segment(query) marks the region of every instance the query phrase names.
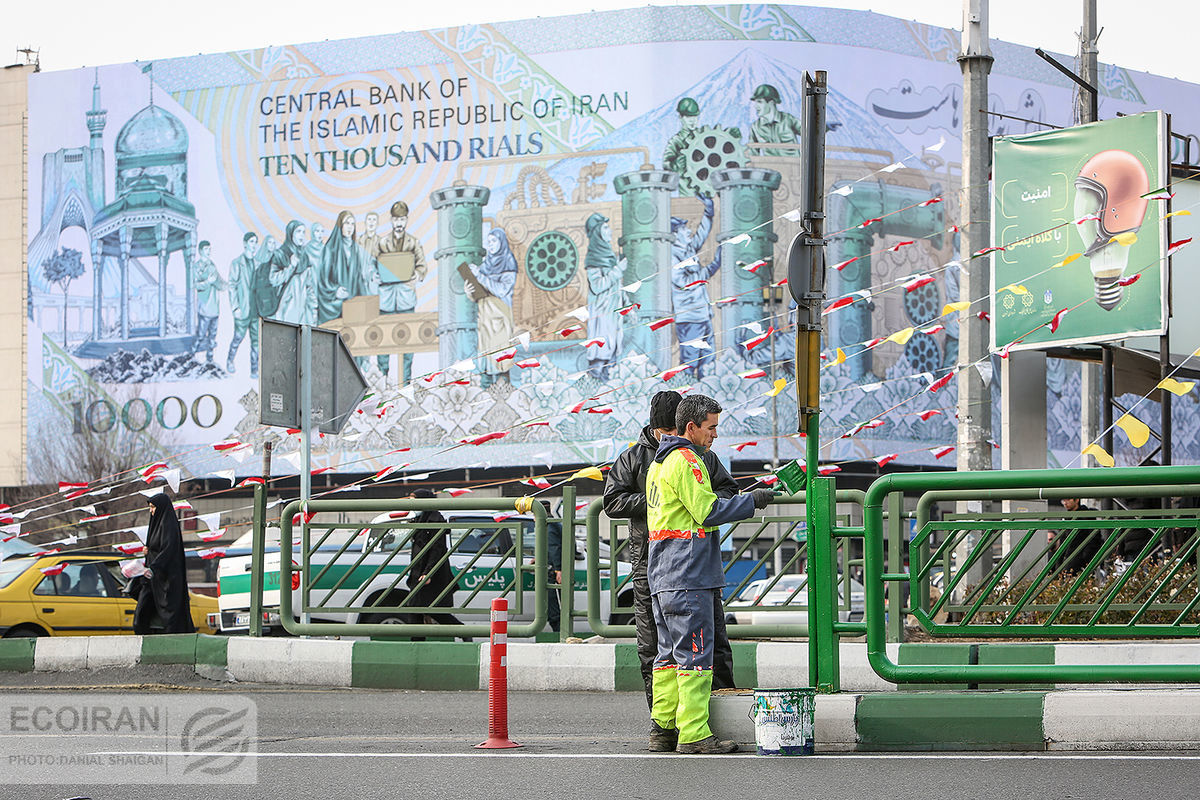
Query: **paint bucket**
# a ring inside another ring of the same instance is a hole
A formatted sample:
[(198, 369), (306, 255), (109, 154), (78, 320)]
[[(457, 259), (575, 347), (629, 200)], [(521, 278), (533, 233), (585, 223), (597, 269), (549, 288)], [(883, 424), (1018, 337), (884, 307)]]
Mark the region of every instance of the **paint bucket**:
[(757, 755), (810, 755), (814, 753), (814, 734), (815, 690), (807, 687), (791, 689), (754, 689), (754, 704), (749, 715), (754, 722)]

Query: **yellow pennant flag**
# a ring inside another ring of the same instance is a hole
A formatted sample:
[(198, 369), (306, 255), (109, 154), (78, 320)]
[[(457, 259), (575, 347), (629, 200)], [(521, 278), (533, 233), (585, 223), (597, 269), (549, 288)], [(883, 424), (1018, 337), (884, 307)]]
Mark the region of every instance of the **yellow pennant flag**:
[(780, 394), (787, 385), (788, 383), (787, 379), (780, 378), (775, 380), (773, 384), (773, 388), (764, 393), (764, 396), (770, 397), (774, 397)]
[(1081, 452), (1084, 455), (1092, 455), (1099, 464), (1106, 467), (1110, 467), (1114, 466), (1115, 462), (1112, 456), (1107, 453), (1104, 449), (1097, 444), (1091, 444)]
[(998, 291), (1010, 291), (1016, 295), (1026, 295), (1030, 293), (1024, 285), (1016, 284), (1010, 284), (1002, 288)]
[(1138, 239), (1136, 233), (1132, 232), (1126, 232), (1118, 234), (1110, 239), (1110, 242), (1116, 242), (1127, 247), (1135, 243)]
[(1156, 388), (1167, 390), (1178, 396), (1183, 396), (1192, 390), (1196, 386), (1195, 382), (1187, 381), (1182, 382), (1171, 378), (1165, 378), (1157, 384)]
[(602, 481), (603, 479), (603, 475), (599, 468), (593, 466), (581, 469), (572, 475), (570, 480), (585, 478)]
[(970, 301), (961, 301), (959, 302), (949, 303), (944, 306), (942, 310), (942, 317), (952, 312), (959, 312), (966, 311), (970, 306)]
[(843, 349), (839, 347), (836, 350), (836, 355), (835, 359), (834, 364), (843, 364), (846, 360), (846, 355)]
[(1082, 257), (1082, 253), (1074, 253), (1053, 265), (1052, 268), (1056, 268), (1068, 265), (1078, 259)]
[(1150, 434), (1149, 427), (1135, 417), (1129, 414), (1125, 414), (1117, 420), (1115, 424), (1125, 432), (1134, 447), (1141, 447), (1148, 441)]
[(1164, 214), (1164, 219), (1176, 216), (1191, 216), (1192, 212), (1189, 210), (1181, 210), (1179, 211), (1171, 212), (1165, 215)]
[(912, 336), (915, 330), (913, 327), (909, 327), (896, 332), (887, 337), (887, 341), (895, 342), (902, 345), (907, 343)]

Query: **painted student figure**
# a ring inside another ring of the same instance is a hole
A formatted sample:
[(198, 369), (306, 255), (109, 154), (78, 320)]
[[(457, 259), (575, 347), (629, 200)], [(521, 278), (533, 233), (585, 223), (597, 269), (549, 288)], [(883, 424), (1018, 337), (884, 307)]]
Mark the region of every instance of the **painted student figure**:
[(221, 277), (211, 257), (211, 244), (207, 241), (200, 241), (194, 276), (197, 305), (197, 330), (193, 350), (196, 357), (202, 352), (206, 353), (207, 363), (213, 363), (213, 353), (216, 342), (216, 332), (219, 315), (219, 292), (226, 288), (226, 282)]
[(228, 297), (234, 321), (234, 328), (226, 363), (226, 371), (231, 374), (235, 373), (235, 358), (241, 343), (248, 333), (250, 340), (250, 374), (252, 378), (258, 375), (259, 332), (257, 307), (254, 301), (254, 279), (256, 264), (255, 257), (258, 247), (258, 236), (252, 231), (243, 235), (243, 252), (230, 264), (228, 284)]
[(318, 325), (340, 317), (344, 300), (366, 293), (363, 283), (364, 263), (369, 256), (357, 244), (355, 236), (356, 225), (354, 215), (349, 211), (341, 211), (322, 251), (320, 267), (317, 278)]
[(307, 231), (303, 224), (295, 220), (288, 224), (286, 240), (273, 257), (270, 281), (279, 294), (279, 304), (274, 317), (279, 320), (296, 324), (315, 324), (317, 303), (311, 265), (306, 247)]
[(145, 576), (149, 581), (149, 589), (140, 595), (134, 617), (135, 634), (144, 635), (155, 631), (154, 616), (161, 622), (161, 633), (194, 633), (187, 585), (185, 555), (179, 521), (170, 498), (160, 493), (150, 498), (149, 505), (152, 511), (146, 541)]

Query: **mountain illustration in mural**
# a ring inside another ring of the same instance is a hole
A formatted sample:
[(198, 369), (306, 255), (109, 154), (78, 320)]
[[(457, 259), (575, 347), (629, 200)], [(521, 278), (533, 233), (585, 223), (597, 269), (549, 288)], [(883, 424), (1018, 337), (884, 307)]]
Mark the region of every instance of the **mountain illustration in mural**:
[[(700, 125), (740, 129), (742, 141), (747, 141), (755, 115), (749, 98), (760, 84), (774, 85), (781, 97), (780, 109), (796, 116), (800, 115), (804, 69), (791, 66), (749, 49), (745, 49), (675, 97), (589, 145), (588, 150), (646, 146), (654, 167), (660, 167), (664, 146), (680, 126), (676, 106), (683, 97), (691, 97), (700, 107)], [(836, 90), (836, 85), (830, 88), (827, 103), (827, 147), (886, 151), (898, 158), (906, 153), (902, 144), (874, 121), (867, 111)], [(593, 160), (584, 149), (577, 157), (565, 159), (546, 169), (563, 186), (570, 186), (584, 164)], [(635, 154), (605, 156), (607, 178), (643, 167), (641, 157)], [(492, 202), (499, 202), (514, 186), (495, 187)], [(830, 158), (858, 157), (851, 152), (832, 150), (827, 153)], [(616, 199), (610, 183), (605, 199)]]

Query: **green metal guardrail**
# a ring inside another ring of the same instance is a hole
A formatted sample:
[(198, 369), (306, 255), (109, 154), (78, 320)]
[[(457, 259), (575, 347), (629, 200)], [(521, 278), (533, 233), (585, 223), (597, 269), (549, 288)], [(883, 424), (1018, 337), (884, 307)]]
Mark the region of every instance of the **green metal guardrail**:
[[(1032, 602), (1054, 576), (1056, 552), (1029, 550), (1030, 569), (1017, 568), (1019, 555), (1028, 548), (1035, 530), (1049, 528), (1048, 514), (964, 515), (940, 523), (929, 521), (929, 504), (938, 499), (965, 499), (1030, 499), (1030, 491), (1043, 497), (1152, 496), (1186, 495), (1194, 492), (1200, 482), (1200, 466), (896, 474), (881, 477), (870, 486), (865, 499), (865, 575), (868, 660), (883, 679), (898, 683), (1008, 683), (1195, 682), (1200, 680), (1200, 665), (1141, 664), (1137, 665), (897, 665), (887, 657), (883, 612), (884, 587), (908, 581), (917, 602), (917, 618), (940, 635), (1122, 638), (1130, 636), (1200, 636), (1198, 624), (1184, 624), (1200, 602), (1196, 570), (1184, 579), (1185, 565), (1192, 564), (1199, 541), (1197, 518), (1152, 511), (1127, 516), (1109, 512), (1065, 520), (1058, 514), (1054, 526), (1071, 532), (1087, 528), (1115, 531), (1085, 565), (1090, 574), (1134, 527), (1152, 531), (1130, 565), (1093, 599), (1079, 595), (1086, 582), (1084, 573), (1068, 580), (1066, 593), (1049, 608)], [(919, 506), (918, 519), (924, 521), (909, 552), (917, 567), (913, 574), (884, 566), (884, 502), (895, 504), (904, 492), (939, 493)], [(947, 548), (973, 531), (984, 532), (978, 543), (970, 543), (958, 572), (945, 578), (946, 597), (963, 588), (958, 606), (966, 625), (931, 621), (941, 609), (931, 602), (919, 583), (927, 580), (934, 563), (943, 559)], [(1148, 559), (1167, 528), (1190, 529), (1179, 556), (1160, 563)], [(962, 577), (988, 553), (998, 534), (1010, 532), (1010, 548), (969, 587)], [(1179, 611), (1173, 624), (1140, 624), (1165, 591), (1165, 608)], [(1140, 568), (1149, 568), (1149, 588), (1136, 591), (1131, 602), (1116, 602), (1132, 576)], [(948, 532), (940, 550), (927, 554), (929, 537), (937, 530)], [(1068, 562), (1075, 553), (1077, 535), (1068, 532), (1062, 558)], [(1028, 611), (1046, 614), (1038, 625), (1022, 623), (1019, 615)], [(1085, 623), (1061, 623), (1065, 612), (1092, 615)], [(1109, 612), (1132, 615), (1118, 624), (1099, 624)], [(976, 623), (981, 612), (991, 615), (983, 624)], [(823, 675), (829, 674), (830, 664), (822, 663)], [(1047, 564), (1033, 568), (1043, 557)]]
[[(1197, 589), (1198, 509), (1186, 508), (1154, 510), (945, 514), (942, 521), (930, 521), (932, 505), (940, 501), (975, 500), (1047, 500), (1079, 496), (1078, 488), (1014, 489), (986, 492), (933, 491), (921, 496), (917, 511), (919, 527), (910, 544), (911, 594), (919, 599), (911, 614), (933, 636), (1052, 636), (1062, 638), (1182, 637), (1200, 635), (1200, 612), (1191, 615), (1200, 597)], [(1200, 485), (1170, 486), (1119, 486), (1090, 491), (1089, 498), (1162, 498), (1200, 495)], [(1119, 575), (1110, 559), (1132, 535), (1151, 534), (1134, 560), (1122, 562)], [(1010, 542), (986, 571), (978, 566), (979, 580), (968, 587), (969, 566), (988, 562), (997, 539), (1009, 535)], [(1154, 554), (1172, 532), (1190, 530), (1189, 534), (1158, 558)], [(939, 565), (943, 579), (940, 598), (931, 598), (931, 576)], [(952, 554), (956, 548), (964, 550), (964, 568), (956, 570)], [(1063, 532), (1059, 542), (1042, 540), (1045, 531)], [(940, 532), (943, 541), (931, 552), (931, 542)], [(1172, 614), (1175, 618), (1167, 624), (1150, 623)], [(947, 617), (941, 623), (934, 619), (940, 612)], [(966, 540), (978, 531), (972, 546)]]
[[(760, 568), (771, 564), (777, 550), (790, 543), (795, 549), (763, 590), (769, 591), (800, 565), (809, 561), (813, 540), (812, 530), (800, 528), (806, 521), (806, 510), (798, 513), (760, 515), (731, 526), (724, 533), (723, 541), (739, 542), (728, 559), (727, 570), (757, 545), (766, 546), (746, 577), (735, 586), (730, 596), (737, 597), (751, 581)], [(610, 620), (620, 619), (621, 623), (605, 623), (601, 616), (603, 582), (629, 541), (619, 534), (626, 520), (609, 520), (608, 530), (609, 560), (603, 563), (600, 556), (600, 538), (602, 502), (597, 500), (588, 507), (586, 520), (587, 530), (588, 622), (594, 632), (609, 638), (632, 637), (635, 633), (632, 604), (619, 602), (627, 595), (629, 580), (611, 581), (608, 588), (611, 612)], [(813, 590), (808, 582), (790, 592), (783, 603), (775, 605), (751, 604), (727, 609), (727, 613), (805, 614), (805, 621), (773, 624), (734, 624), (726, 626), (730, 638), (806, 637), (810, 635), (808, 596)], [(862, 560), (851, 557), (851, 539), (861, 538), (862, 529), (845, 526), (836, 529), (828, 544), (831, 562), (840, 566), (830, 577), (834, 617), (849, 617), (852, 611), (851, 568), (860, 564)], [(862, 622), (837, 620), (832, 629), (838, 635), (862, 635), (867, 630)], [(836, 503), (861, 505), (865, 494), (857, 490), (836, 491)], [(805, 504), (807, 496), (803, 492), (774, 499), (776, 505)], [(892, 609), (892, 617), (901, 618), (899, 605)]]
[[(488, 608), (465, 608), (416, 607), (401, 603), (385, 603), (391, 590), (378, 594), (375, 603), (357, 603), (363, 591), (354, 592), (345, 605), (325, 605), (360, 566), (373, 571), (361, 584), (365, 586), (381, 574), (409, 542), (415, 525), (406, 522), (324, 524), (316, 520), (321, 513), (402, 511), (411, 510), (510, 512), (516, 509), (513, 500), (503, 500), (437, 499), (371, 500), (311, 500), (306, 508), (315, 517), (300, 528), (300, 574), (312, 578), (300, 582), (300, 609), (294, 609), (292, 593), (287, 591), (293, 570), (292, 557), (293, 516), (301, 512), (301, 502), (292, 500), (281, 512), (280, 563), (280, 620), (286, 630), (295, 635), (437, 636), (489, 636), (491, 623), (455, 625), (440, 624), (315, 622), (296, 621), (295, 614), (398, 615), (453, 612), (487, 615)], [(534, 502), (529, 510), (534, 519), (534, 556), (531, 564), (524, 561), (520, 523), (499, 522), (486, 526), (496, 530), (488, 544), (495, 542), (501, 530), (512, 530), (512, 545), (497, 554), (501, 559), (483, 577), (480, 588), (497, 577), (505, 558), (512, 561), (513, 579), (505, 581), (500, 595), (511, 595), (515, 602), (512, 614), (522, 613), (526, 573), (532, 573), (534, 619), (526, 624), (509, 624), (510, 637), (532, 637), (545, 626), (547, 618), (547, 515), (541, 504)], [(397, 530), (405, 533), (395, 537), (389, 555), (380, 563), (368, 563), (368, 547), (356, 556), (350, 549), (355, 539), (350, 537), (337, 551), (321, 553), (329, 561), (314, 573), (312, 558), (336, 529), (365, 529), (373, 533)], [(448, 522), (436, 524), (440, 528), (478, 527), (478, 523)], [(407, 567), (397, 570), (390, 589), (395, 589), (407, 575)], [(484, 546), (466, 568), (470, 569), (483, 556)], [(325, 592), (316, 603), (312, 601), (315, 593)], [(478, 588), (468, 596), (467, 603), (480, 592)], [(313, 532), (325, 531), (314, 543)]]

